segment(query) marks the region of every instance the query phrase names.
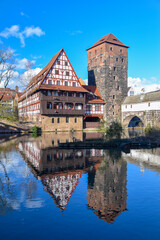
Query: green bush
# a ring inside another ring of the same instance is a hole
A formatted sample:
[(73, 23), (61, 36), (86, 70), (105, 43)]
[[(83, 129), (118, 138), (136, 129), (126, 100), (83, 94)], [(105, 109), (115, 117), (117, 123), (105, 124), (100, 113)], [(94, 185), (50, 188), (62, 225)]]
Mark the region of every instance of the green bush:
[(41, 132), (41, 128), (37, 126), (33, 126), (31, 129), (32, 134), (32, 138), (33, 137), (35, 138), (39, 136)]
[(146, 136), (147, 135), (148, 135), (152, 133), (153, 129), (150, 124), (147, 124), (147, 126), (144, 131)]
[(108, 128), (106, 130), (106, 137), (110, 139), (117, 138), (121, 138), (122, 132), (123, 134), (123, 129), (121, 123), (120, 123), (116, 121), (112, 122)]

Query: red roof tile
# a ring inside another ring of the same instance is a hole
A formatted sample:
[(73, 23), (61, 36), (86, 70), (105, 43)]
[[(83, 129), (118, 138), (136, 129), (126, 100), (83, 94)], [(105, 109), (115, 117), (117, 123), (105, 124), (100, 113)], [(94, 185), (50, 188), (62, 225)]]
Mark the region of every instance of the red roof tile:
[(129, 48), (128, 46), (124, 44), (117, 38), (111, 33), (103, 37), (93, 45), (89, 48), (88, 47), (87, 52), (88, 50), (97, 46), (101, 44), (107, 42), (105, 43), (110, 43), (116, 45), (118, 45), (124, 47)]
[(74, 87), (68, 86), (54, 85), (42, 84), (40, 87), (40, 89), (55, 90), (67, 91), (80, 92), (88, 92), (87, 90), (82, 87)]

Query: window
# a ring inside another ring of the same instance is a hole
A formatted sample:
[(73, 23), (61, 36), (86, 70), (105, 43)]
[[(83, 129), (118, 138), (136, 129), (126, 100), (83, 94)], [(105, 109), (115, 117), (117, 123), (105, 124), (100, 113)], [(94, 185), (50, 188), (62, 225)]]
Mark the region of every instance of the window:
[(76, 97), (80, 97), (80, 93), (76, 93)]
[(60, 91), (58, 91), (58, 96), (62, 96), (62, 92)]
[(69, 117), (66, 117), (66, 123), (69, 123)]
[(101, 47), (101, 51), (102, 53), (102, 49)]
[(115, 95), (113, 95), (113, 99), (115, 99)]
[(132, 108), (132, 104), (130, 107)]
[(114, 116), (114, 111), (113, 114)]
[(127, 105), (125, 107), (127, 110)]
[(114, 109), (114, 105), (112, 105), (113, 110)]
[(97, 50), (95, 50), (95, 56), (97, 54)]
[(67, 70), (66, 75), (67, 76), (69, 76), (69, 72)]
[(51, 85), (52, 84), (52, 80), (48, 80), (48, 84)]
[(68, 66), (68, 62), (65, 62), (65, 66)]
[(91, 52), (89, 52), (89, 56), (91, 57)]
[(114, 67), (114, 71), (116, 71), (116, 67)]
[(72, 110), (71, 109), (73, 110), (74, 108), (73, 103), (66, 103), (64, 107), (66, 109)]
[(60, 65), (60, 61), (57, 61), (57, 65)]
[(52, 109), (52, 103), (51, 102), (47, 102), (47, 109)]
[(115, 81), (115, 76), (113, 76), (113, 77)]
[(59, 70), (55, 70), (55, 74), (58, 75), (59, 74)]
[(68, 92), (68, 96), (70, 97), (73, 97), (73, 92)]
[(76, 104), (75, 107), (76, 110), (82, 110), (83, 108), (83, 104)]
[(148, 103), (148, 107), (150, 107), (150, 103)]
[(52, 123), (54, 123), (54, 118), (52, 118)]
[(57, 85), (60, 85), (60, 81), (57, 81)]
[(68, 93), (66, 92), (64, 92), (64, 96), (68, 96)]
[(112, 47), (110, 47), (110, 51), (112, 51)]
[(120, 89), (118, 84), (117, 89), (118, 91)]
[(101, 111), (101, 106), (99, 105), (95, 105), (95, 111)]
[(60, 118), (58, 116), (57, 121), (57, 123), (60, 123)]
[(75, 123), (77, 123), (77, 118), (75, 118)]
[(121, 60), (123, 63), (123, 58)]
[(76, 87), (76, 83), (74, 81), (73, 83), (73, 87)]
[(57, 91), (53, 91), (53, 96), (59, 95), (58, 94), (58, 92)]
[(52, 161), (52, 154), (47, 154), (47, 161)]
[(118, 58), (116, 58), (117, 63), (118, 62)]
[(122, 53), (122, 49), (120, 49), (120, 53)]
[(84, 95), (82, 94), (84, 93), (80, 93), (80, 96), (82, 99)]
[(47, 95), (50, 96), (52, 95), (52, 92), (51, 91), (47, 91)]
[(66, 80), (65, 82), (65, 86), (68, 86), (68, 82)]

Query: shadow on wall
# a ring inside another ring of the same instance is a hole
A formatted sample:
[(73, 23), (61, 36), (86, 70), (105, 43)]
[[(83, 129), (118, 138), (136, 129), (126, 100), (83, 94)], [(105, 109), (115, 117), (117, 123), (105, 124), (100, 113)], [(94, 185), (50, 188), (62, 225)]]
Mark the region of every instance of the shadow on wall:
[(93, 70), (89, 70), (91, 71), (88, 71), (88, 85), (95, 86), (96, 86), (95, 75)]

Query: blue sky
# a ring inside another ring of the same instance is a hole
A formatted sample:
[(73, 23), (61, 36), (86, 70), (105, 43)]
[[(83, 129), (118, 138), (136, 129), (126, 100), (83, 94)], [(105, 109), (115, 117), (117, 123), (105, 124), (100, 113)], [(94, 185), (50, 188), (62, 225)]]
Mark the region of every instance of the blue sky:
[[(96, 42), (103, 36), (111, 32), (125, 44), (130, 46), (129, 53), (129, 63), (128, 74), (130, 81), (140, 85), (160, 84), (160, 11), (160, 0), (153, 0), (129, 1), (125, 0), (105, 1), (53, 1), (33, 1), (29, 0), (25, 1), (17, 1), (6, 0), (1, 2), (0, 21), (0, 41), (4, 44), (16, 50), (17, 58), (20, 61), (25, 58), (30, 60), (34, 60), (35, 64), (34, 68), (38, 67), (40, 68), (44, 67), (56, 52), (64, 48), (78, 76), (83, 79), (87, 79), (87, 56), (85, 50)], [(17, 27), (12, 29), (13, 25)]]

